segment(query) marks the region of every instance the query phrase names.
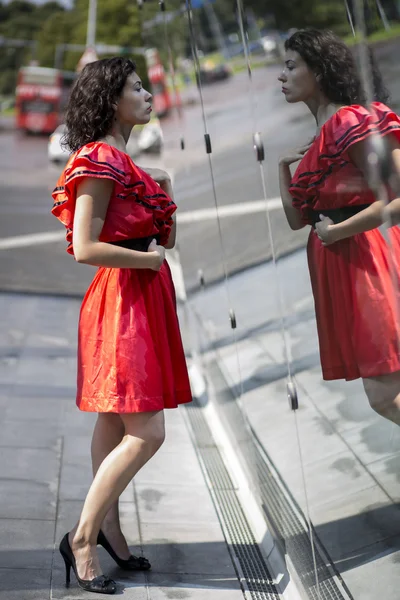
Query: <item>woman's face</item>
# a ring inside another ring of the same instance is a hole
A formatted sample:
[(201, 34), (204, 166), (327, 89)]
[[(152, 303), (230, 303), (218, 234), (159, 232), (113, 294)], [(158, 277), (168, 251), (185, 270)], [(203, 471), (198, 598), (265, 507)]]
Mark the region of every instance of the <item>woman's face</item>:
[(136, 73), (132, 73), (127, 79), (121, 96), (117, 102), (116, 113), (117, 119), (123, 124), (136, 125), (148, 123), (150, 121), (152, 106), (151, 108), (152, 95), (144, 89), (140, 78)]
[(296, 51), (291, 50), (287, 50), (285, 56), (285, 65), (281, 75), (277, 78), (282, 84), (282, 90), (288, 103), (305, 102), (318, 93), (319, 89), (318, 83), (315, 75), (302, 58)]

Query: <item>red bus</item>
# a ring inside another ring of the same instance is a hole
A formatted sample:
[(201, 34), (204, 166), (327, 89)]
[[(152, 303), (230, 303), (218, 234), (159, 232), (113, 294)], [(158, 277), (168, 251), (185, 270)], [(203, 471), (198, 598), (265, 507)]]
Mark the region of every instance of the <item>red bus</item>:
[(68, 99), (71, 87), (76, 76), (74, 72), (67, 72), (56, 69), (36, 66), (21, 67), (18, 74), (16, 93), (16, 125), (18, 129), (29, 132), (48, 134), (53, 132), (62, 121), (64, 112)]

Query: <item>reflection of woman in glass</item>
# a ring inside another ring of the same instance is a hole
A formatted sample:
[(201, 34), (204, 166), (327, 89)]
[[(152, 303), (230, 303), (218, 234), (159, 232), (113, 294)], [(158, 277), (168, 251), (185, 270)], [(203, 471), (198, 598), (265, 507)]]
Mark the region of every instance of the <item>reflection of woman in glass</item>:
[(126, 145), (133, 126), (150, 122), (152, 96), (143, 87), (133, 62), (122, 57), (95, 61), (84, 68), (73, 88), (66, 117), (66, 141), (73, 153), (53, 193), (54, 200), (53, 213), (67, 228), (68, 251), (79, 262), (99, 267), (83, 301), (79, 324), (77, 405), (81, 410), (98, 413), (92, 441), (92, 460), (95, 477), (87, 495), (78, 524), (61, 542), (60, 548), (66, 567), (67, 581), (72, 566), (81, 586), (88, 591), (115, 594), (115, 583), (102, 574), (96, 550), (97, 543), (103, 545), (121, 568), (131, 571), (146, 570), (151, 566), (145, 558), (131, 555), (119, 524), (118, 498), (139, 469), (157, 452), (164, 439), (164, 410), (192, 400), (176, 311), (174, 288), (164, 250), (174, 246), (176, 227), (173, 217), (176, 207), (172, 199), (171, 183), (165, 171), (153, 170), (152, 177), (134, 164), (126, 152)]
[[(392, 247), (390, 251), (378, 226), (382, 224), (382, 201), (377, 201), (367, 184), (371, 170), (367, 157), (367, 150), (374, 133), (379, 132), (391, 145), (392, 158), (396, 161), (400, 152), (400, 119), (382, 102), (387, 99), (379, 74), (375, 68), (374, 77), (376, 100), (368, 110), (365, 106), (366, 100), (351, 51), (344, 43), (331, 33), (311, 29), (296, 32), (285, 43), (285, 67), (279, 78), (287, 103), (304, 102), (315, 117), (317, 128), (316, 137), (307, 145), (282, 158), (279, 165), (281, 197), (289, 226), (296, 231), (308, 224), (313, 226), (308, 243), (308, 261), (315, 303), (323, 376), (325, 380), (362, 378), (370, 404), (381, 415), (400, 425), (400, 369), (397, 282), (393, 283), (393, 273), (400, 273), (400, 230), (395, 226), (390, 232)], [(288, 165), (301, 160), (292, 179)]]

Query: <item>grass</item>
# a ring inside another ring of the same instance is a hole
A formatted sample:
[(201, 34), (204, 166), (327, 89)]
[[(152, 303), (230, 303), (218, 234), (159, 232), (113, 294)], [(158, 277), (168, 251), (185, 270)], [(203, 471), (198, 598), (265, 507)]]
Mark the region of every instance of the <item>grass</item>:
[[(224, 59), (222, 52), (216, 51), (205, 56), (200, 59), (200, 64), (203, 64), (207, 61), (213, 62), (216, 65), (220, 64), (224, 62), (231, 67), (233, 74), (238, 73), (247, 69), (247, 65), (244, 57), (239, 57), (228, 60)], [(378, 43), (384, 41), (388, 41), (400, 37), (400, 24), (396, 23), (389, 28), (389, 30), (382, 29), (377, 31), (370, 35), (367, 39), (370, 44)], [(253, 70), (259, 68), (264, 67), (269, 64), (279, 61), (281, 59), (268, 59), (259, 55), (250, 55), (251, 67)], [(350, 46), (354, 45), (360, 40), (359, 36), (348, 35), (343, 38), (343, 41)], [(194, 70), (191, 74), (192, 80), (195, 81)]]
[[(388, 41), (395, 38), (400, 37), (400, 24), (396, 24), (391, 26), (389, 30), (381, 29), (373, 33), (367, 37), (367, 41), (372, 44), (384, 41)], [(362, 38), (359, 36), (348, 35), (342, 39), (347, 45), (351, 46), (355, 44)]]
[(13, 117), (15, 116), (15, 107), (11, 107), (6, 109), (0, 112), (2, 116)]

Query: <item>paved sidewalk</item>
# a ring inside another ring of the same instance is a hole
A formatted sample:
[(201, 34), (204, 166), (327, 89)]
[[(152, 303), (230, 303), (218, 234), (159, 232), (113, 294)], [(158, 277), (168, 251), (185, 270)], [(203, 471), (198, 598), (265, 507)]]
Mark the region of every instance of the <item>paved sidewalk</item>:
[[(237, 397), (242, 390), (241, 405), (264, 448), (302, 510), (307, 515), (307, 506), (302, 473), (304, 469), (310, 516), (319, 537), (356, 600), (390, 600), (400, 597), (400, 429), (374, 413), (369, 406), (360, 382), (323, 382), (320, 371), (315, 316), (305, 252), (300, 251), (279, 261), (278, 266), (292, 370), (298, 389), (300, 407), (295, 416), (288, 408), (286, 388), (287, 370), (280, 326), (279, 307), (274, 268), (270, 262), (230, 277), (227, 291), (224, 282), (189, 297), (189, 305), (200, 318), (199, 338), (203, 337), (204, 365), (213, 364), (217, 361), (228, 385)], [(230, 329), (228, 308), (235, 309), (237, 323), (235, 333)], [(208, 330), (208, 344), (201, 330)]]
[[(75, 388), (76, 332), (80, 301), (71, 299), (12, 294), (0, 294), (0, 413), (2, 424), (0, 442), (2, 459), (0, 465), (0, 600), (95, 599), (105, 596), (85, 592), (78, 588), (73, 575), (71, 589), (64, 588), (64, 567), (57, 548), (62, 536), (76, 521), (91, 478), (90, 441), (95, 415), (79, 412), (74, 403)], [(147, 574), (127, 574), (117, 568), (107, 554), (100, 548), (103, 569), (120, 583), (119, 594), (130, 600), (192, 599), (239, 600), (243, 597), (213, 504), (208, 490), (186, 425), (185, 408), (167, 412), (167, 441), (155, 458), (140, 472), (120, 499), (123, 528), (134, 553), (147, 555), (154, 568)]]

